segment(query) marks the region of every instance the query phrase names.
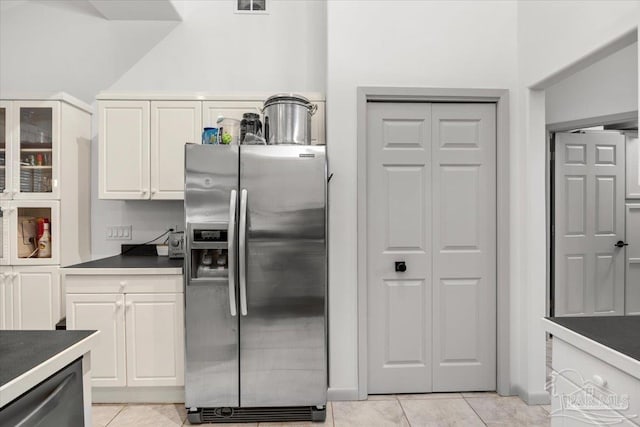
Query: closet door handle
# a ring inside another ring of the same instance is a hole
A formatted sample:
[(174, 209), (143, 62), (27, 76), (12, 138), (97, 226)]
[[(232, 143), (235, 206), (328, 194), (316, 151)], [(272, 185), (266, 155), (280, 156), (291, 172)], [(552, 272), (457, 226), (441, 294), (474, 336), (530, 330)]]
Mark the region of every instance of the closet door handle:
[(395, 264), (395, 271), (398, 272), (404, 272), (408, 269), (407, 268), (405, 261), (396, 261)]
[(615, 244), (613, 245), (616, 247), (621, 248), (625, 246), (627, 246), (630, 244), (623, 242), (625, 241), (620, 240)]

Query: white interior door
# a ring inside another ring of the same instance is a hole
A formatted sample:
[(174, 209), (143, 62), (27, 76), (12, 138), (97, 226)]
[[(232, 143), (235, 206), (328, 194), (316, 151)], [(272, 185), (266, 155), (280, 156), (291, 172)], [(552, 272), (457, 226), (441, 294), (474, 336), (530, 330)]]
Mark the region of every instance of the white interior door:
[[(367, 188), (368, 306), (368, 393), (431, 392), (431, 252), (431, 105), (424, 103), (369, 103), (367, 131)], [(396, 271), (395, 262), (405, 262), (406, 271)]]
[(614, 246), (619, 241), (624, 241), (625, 137), (617, 132), (589, 132), (585, 133), (557, 133), (555, 151), (554, 241), (555, 245), (554, 268), (554, 315), (559, 316), (624, 315), (624, 249)]
[[(495, 222), (495, 105), (484, 104), (369, 103), (368, 107), (367, 152), (368, 344), (368, 393), (385, 393), (478, 390), (495, 390), (496, 263)], [(397, 271), (395, 263), (405, 261), (406, 271)]]
[(433, 391), (466, 391), (495, 390), (496, 386), (496, 126), (495, 104), (434, 104), (432, 120), (432, 142), (433, 236), (432, 240), (433, 266)]

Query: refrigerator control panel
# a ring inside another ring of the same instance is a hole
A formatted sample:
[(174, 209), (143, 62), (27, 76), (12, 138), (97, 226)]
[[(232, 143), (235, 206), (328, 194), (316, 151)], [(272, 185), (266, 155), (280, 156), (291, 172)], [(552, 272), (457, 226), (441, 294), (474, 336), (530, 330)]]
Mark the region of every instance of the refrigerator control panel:
[(199, 229), (195, 229), (193, 232), (193, 241), (198, 242), (227, 242), (227, 230)]

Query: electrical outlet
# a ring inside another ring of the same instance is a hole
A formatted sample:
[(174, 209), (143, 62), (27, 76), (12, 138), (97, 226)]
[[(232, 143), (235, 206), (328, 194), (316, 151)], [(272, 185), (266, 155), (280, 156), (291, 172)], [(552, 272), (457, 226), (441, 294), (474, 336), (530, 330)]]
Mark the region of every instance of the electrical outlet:
[(124, 226), (106, 226), (106, 240), (132, 240), (132, 225), (126, 225)]

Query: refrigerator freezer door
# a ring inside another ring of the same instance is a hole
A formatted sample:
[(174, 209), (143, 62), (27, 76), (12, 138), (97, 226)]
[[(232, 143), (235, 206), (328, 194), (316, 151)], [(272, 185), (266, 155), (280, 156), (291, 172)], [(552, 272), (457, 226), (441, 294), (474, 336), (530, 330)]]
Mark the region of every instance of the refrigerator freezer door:
[[(199, 277), (198, 269), (211, 266), (198, 264), (210, 255), (204, 249), (207, 245), (205, 234), (200, 233), (201, 241), (194, 243), (194, 229), (207, 229), (207, 225), (227, 232), (227, 239), (233, 239), (237, 229), (230, 230), (228, 224), (236, 223), (237, 210), (233, 206), (232, 192), (237, 191), (238, 179), (239, 151), (237, 146), (224, 146), (187, 144), (185, 151), (185, 229), (186, 251), (184, 271), (185, 283), (185, 336), (186, 340), (185, 399), (186, 407), (239, 407), (239, 348), (237, 306), (236, 297), (229, 292), (231, 286), (235, 293), (235, 244), (226, 244), (229, 251), (229, 265), (234, 271), (220, 277)], [(222, 245), (217, 241), (209, 245)]]
[[(242, 230), (238, 234), (246, 237), (246, 251), (239, 254), (239, 265), (247, 268), (238, 275), (246, 280), (246, 290), (240, 285), (241, 307), (246, 302), (246, 314), (240, 311), (240, 359), (241, 407), (248, 407), (325, 405), (326, 401), (327, 381), (326, 338), (326, 228), (325, 224), (326, 182), (325, 148), (306, 146), (241, 146), (240, 195), (246, 190), (246, 203), (240, 206)], [(246, 221), (242, 217), (246, 208)]]

